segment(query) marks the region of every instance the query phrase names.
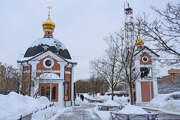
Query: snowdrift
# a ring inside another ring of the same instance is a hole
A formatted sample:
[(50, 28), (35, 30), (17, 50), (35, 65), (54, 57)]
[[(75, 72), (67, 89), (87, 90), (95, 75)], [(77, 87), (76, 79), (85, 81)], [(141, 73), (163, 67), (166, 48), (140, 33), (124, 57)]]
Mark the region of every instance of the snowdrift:
[(40, 108), (43, 108), (45, 106), (50, 104), (50, 103), (46, 97), (41, 97), (37, 99), (35, 99), (29, 96), (25, 96), (18, 94), (14, 92), (9, 93), (8, 95), (4, 95), (0, 94), (0, 120), (10, 120), (19, 118), (20, 115), (25, 115)]
[(172, 92), (174, 93), (166, 94), (161, 94), (156, 97), (150, 102), (150, 106), (157, 108), (159, 108), (165, 110), (176, 112), (180, 112), (180, 92)]

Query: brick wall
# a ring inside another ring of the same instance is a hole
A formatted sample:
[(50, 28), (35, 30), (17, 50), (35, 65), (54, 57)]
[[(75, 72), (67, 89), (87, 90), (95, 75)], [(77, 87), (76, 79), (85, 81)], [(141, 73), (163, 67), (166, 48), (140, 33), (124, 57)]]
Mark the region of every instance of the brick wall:
[[(148, 53), (144, 52), (140, 57), (140, 64), (143, 65), (151, 65), (152, 63), (152, 61), (151, 57)], [(148, 61), (146, 62), (145, 63), (142, 59), (143, 56), (147, 56), (148, 57)]]

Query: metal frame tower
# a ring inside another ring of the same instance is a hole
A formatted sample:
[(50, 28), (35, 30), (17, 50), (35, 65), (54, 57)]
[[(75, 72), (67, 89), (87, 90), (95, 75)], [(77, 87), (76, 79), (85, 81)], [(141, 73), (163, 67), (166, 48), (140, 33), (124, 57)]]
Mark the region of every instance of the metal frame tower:
[(125, 21), (125, 37), (124, 35), (125, 39), (125, 46), (128, 50), (129, 49), (134, 45), (134, 27), (133, 14), (133, 10), (129, 5), (129, 3), (127, 3), (127, 8), (124, 4)]

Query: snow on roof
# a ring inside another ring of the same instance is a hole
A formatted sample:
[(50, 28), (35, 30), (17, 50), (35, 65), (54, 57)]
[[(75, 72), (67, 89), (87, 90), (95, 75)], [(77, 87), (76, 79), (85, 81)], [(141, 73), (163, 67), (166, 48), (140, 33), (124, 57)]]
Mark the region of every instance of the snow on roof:
[(57, 74), (51, 73), (44, 73), (40, 75), (37, 79), (60, 79), (60, 78)]
[(30, 47), (34, 47), (39, 45), (43, 45), (54, 46), (58, 47), (58, 48), (63, 50), (67, 48), (58, 40), (53, 38), (41, 38), (37, 40), (36, 40), (32, 43)]

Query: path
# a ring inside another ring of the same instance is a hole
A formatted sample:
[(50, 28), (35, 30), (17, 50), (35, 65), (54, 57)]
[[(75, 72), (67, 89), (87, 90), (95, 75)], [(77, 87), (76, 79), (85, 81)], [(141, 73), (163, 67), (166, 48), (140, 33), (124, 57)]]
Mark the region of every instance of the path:
[(96, 106), (92, 104), (82, 104), (82, 105), (77, 107), (73, 107), (69, 109), (66, 110), (55, 119), (58, 120), (101, 120), (101, 119), (96, 113), (92, 113), (87, 109), (93, 108)]

